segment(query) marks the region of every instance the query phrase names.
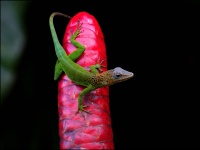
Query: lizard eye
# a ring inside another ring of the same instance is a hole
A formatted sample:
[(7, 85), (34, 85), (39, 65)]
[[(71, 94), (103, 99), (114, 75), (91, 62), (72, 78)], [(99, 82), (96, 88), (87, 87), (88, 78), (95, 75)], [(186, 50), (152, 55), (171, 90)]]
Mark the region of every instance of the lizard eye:
[(114, 76), (115, 79), (117, 79), (123, 75), (119, 73), (116, 73)]

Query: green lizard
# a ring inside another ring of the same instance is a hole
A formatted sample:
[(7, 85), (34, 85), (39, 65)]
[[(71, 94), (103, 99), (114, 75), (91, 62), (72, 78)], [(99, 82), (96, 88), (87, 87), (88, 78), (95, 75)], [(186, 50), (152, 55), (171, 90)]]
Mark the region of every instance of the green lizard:
[(74, 39), (79, 35), (81, 31), (81, 27), (80, 20), (78, 20), (77, 27), (77, 28), (73, 35), (71, 31), (71, 34), (70, 41), (77, 49), (72, 53), (68, 56), (65, 51), (61, 45), (59, 41), (54, 27), (53, 20), (54, 16), (58, 15), (70, 18), (72, 18), (64, 14), (57, 12), (53, 12), (55, 13), (52, 13), (49, 19), (50, 30), (51, 32), (55, 48), (55, 51), (58, 59), (55, 66), (54, 81), (55, 79), (56, 81), (63, 71), (71, 80), (79, 85), (85, 86), (86, 88), (79, 93), (78, 98), (78, 108), (77, 112), (82, 111), (89, 112), (84, 109), (86, 106), (82, 105), (82, 100), (83, 96), (98, 88), (106, 86), (109, 86), (114, 84), (120, 82), (127, 80), (133, 77), (134, 73), (126, 71), (119, 67), (100, 73), (99, 74), (97, 69), (101, 70), (102, 65), (100, 64), (104, 61), (102, 61), (98, 64), (90, 66), (90, 68), (91, 72), (88, 71), (81, 66), (76, 63), (75, 64), (75, 60), (79, 58), (86, 48)]

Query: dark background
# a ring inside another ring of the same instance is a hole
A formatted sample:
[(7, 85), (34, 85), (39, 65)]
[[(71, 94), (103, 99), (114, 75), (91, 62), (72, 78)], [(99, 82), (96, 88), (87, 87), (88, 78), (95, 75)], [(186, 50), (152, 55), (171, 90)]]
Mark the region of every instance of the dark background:
[[(37, 2), (30, 2), (24, 17), (24, 27), (27, 32), (27, 41), (24, 52), (17, 68), (17, 79), (12, 89), (1, 105), (1, 148), (6, 149), (59, 149), (57, 101), (57, 83), (53, 80), (56, 57), (53, 43), (49, 28), (49, 17), (51, 13), (57, 11), (73, 16), (81, 11), (85, 11), (93, 15), (98, 21), (104, 34), (107, 51), (109, 69), (119, 66), (135, 73), (135, 77), (128, 81), (114, 85), (110, 87), (110, 105), (115, 148), (120, 149), (130, 148), (135, 149), (146, 149), (159, 148), (163, 149), (194, 148), (199, 148), (199, 7), (199, 1), (156, 2), (102, 1), (77, 1)], [(68, 20), (58, 16), (55, 20), (55, 27), (60, 40), (62, 40)]]

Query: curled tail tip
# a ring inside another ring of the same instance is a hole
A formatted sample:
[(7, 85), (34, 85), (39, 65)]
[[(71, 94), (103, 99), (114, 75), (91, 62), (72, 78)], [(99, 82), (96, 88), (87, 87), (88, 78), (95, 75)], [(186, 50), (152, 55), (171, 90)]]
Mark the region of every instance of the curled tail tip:
[(67, 15), (60, 12), (54, 12), (49, 16), (52, 17), (52, 18), (57, 15), (66, 17), (67, 18), (71, 19), (71, 17)]

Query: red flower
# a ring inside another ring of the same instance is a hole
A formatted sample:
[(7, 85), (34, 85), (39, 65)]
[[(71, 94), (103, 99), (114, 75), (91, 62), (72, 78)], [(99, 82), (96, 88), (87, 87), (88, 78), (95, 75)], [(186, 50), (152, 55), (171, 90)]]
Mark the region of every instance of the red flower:
[[(111, 127), (111, 123), (109, 103), (109, 91), (108, 87), (99, 88), (83, 97), (83, 105), (89, 106), (85, 109), (91, 112), (88, 114), (83, 111), (85, 118), (80, 114), (82, 113), (75, 114), (78, 108), (78, 95), (85, 87), (76, 84), (70, 80), (67, 76), (63, 74), (58, 84), (58, 97), (59, 119), (60, 149), (80, 148), (95, 149), (114, 149), (112, 128)], [(77, 36), (76, 40), (86, 47), (86, 49), (80, 58), (76, 62), (76, 63), (89, 70), (89, 66), (99, 63), (103, 60), (105, 60), (102, 65), (107, 67), (106, 54), (106, 49), (103, 34), (99, 25), (96, 19), (91, 15), (85, 12), (80, 12), (73, 17), (70, 21), (66, 29), (63, 41), (63, 46), (68, 55), (76, 49), (70, 42), (70, 31), (75, 32), (78, 18), (82, 24), (82, 32)], [(107, 68), (102, 68), (103, 72), (107, 70)]]

